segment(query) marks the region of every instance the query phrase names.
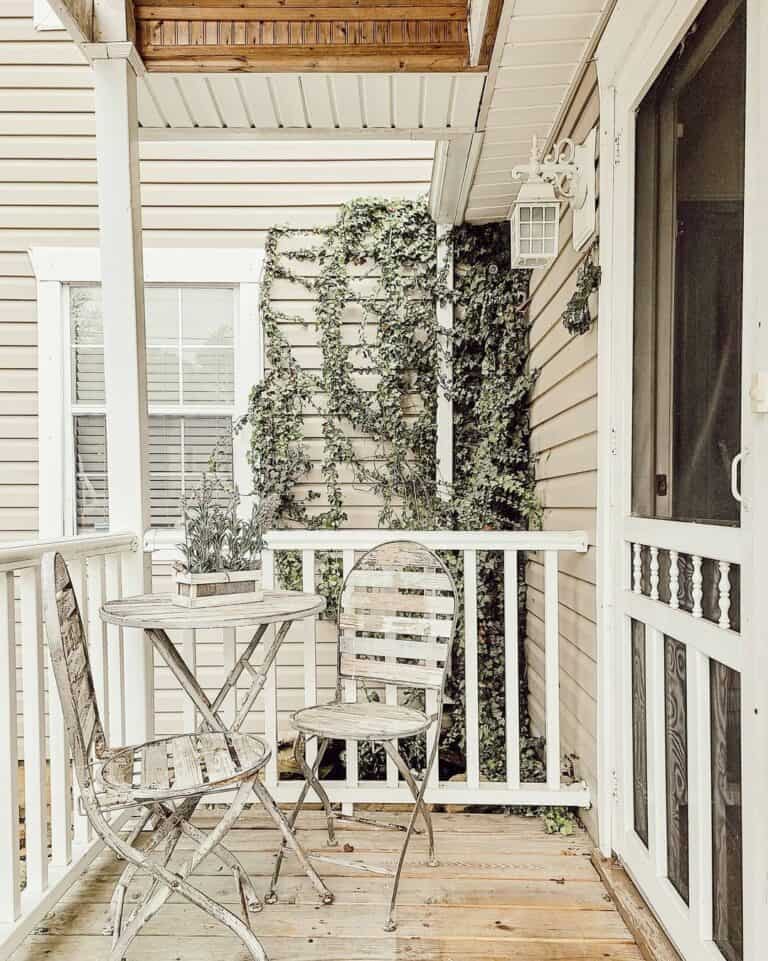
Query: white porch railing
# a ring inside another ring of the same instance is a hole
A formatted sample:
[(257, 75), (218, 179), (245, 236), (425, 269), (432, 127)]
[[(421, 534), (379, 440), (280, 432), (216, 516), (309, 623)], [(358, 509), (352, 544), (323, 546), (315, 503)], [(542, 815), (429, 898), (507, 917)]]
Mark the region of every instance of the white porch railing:
[[(436, 765), (426, 798), (431, 803), (588, 806), (590, 793), (584, 784), (560, 783), (558, 608), (558, 552), (587, 550), (586, 535), (579, 533), (525, 532), (440, 532), (357, 530), (353, 531), (272, 531), (268, 536), (269, 548), (263, 558), (265, 585), (275, 584), (276, 556), (281, 551), (301, 551), (304, 590), (315, 591), (317, 551), (339, 552), (346, 573), (359, 552), (394, 538), (412, 538), (440, 551), (456, 551), (462, 555), (465, 605), (466, 749), (466, 782), (441, 781)], [(102, 850), (79, 811), (56, 697), (46, 697), (46, 651), (42, 626), (39, 563), (46, 550), (60, 549), (70, 564), (88, 629), (97, 694), (109, 734), (116, 743), (126, 743), (125, 706), (128, 699), (143, 698), (146, 692), (133, 689), (124, 669), (121, 631), (103, 624), (98, 613), (103, 599), (122, 596), (121, 572), (123, 556), (138, 549), (138, 538), (129, 533), (0, 546), (0, 776), (5, 784), (0, 796), (0, 958), (6, 958)], [(528, 550), (544, 555), (547, 783), (521, 782), (518, 704), (518, 557)], [(479, 552), (503, 551), (505, 607), (506, 775), (503, 781), (485, 782), (481, 777), (477, 578)], [(390, 767), (381, 781), (359, 779), (356, 752), (348, 750), (345, 777), (324, 782), (332, 799), (343, 804), (407, 802), (410, 797)], [(326, 685), (319, 685), (318, 624), (313, 622), (293, 627), (288, 640), (300, 643), (301, 701), (306, 705), (323, 696)], [(265, 735), (274, 745), (280, 732), (278, 705), (281, 666), (279, 660), (272, 668), (259, 705)], [(295, 799), (301, 782), (281, 776), (275, 751), (264, 777), (278, 801), (285, 803)], [(168, 554), (179, 541), (179, 532), (165, 531), (147, 534), (143, 549)], [(195, 631), (177, 638), (187, 658), (195, 658)], [(20, 786), (23, 782), (24, 852), (20, 843)], [(224, 638), (224, 648), (233, 656), (238, 638)], [(186, 707), (184, 724), (194, 724), (194, 712)]]
[[(316, 591), (316, 552), (334, 552), (342, 557), (344, 574), (350, 570), (358, 553), (392, 539), (412, 539), (439, 551), (457, 552), (462, 555), (465, 619), (465, 696), (466, 781), (441, 781), (435, 764), (432, 783), (425, 794), (429, 803), (473, 805), (588, 805), (590, 796), (585, 785), (560, 783), (558, 552), (587, 550), (587, 536), (580, 532), (484, 532), (373, 530), (335, 531), (283, 530), (269, 532), (263, 558), (264, 586), (270, 587), (276, 584), (276, 555), (285, 551), (300, 551), (304, 591)], [(543, 553), (545, 576), (545, 684), (546, 782), (521, 782), (518, 704), (518, 557), (527, 550)], [(504, 627), (506, 711), (505, 726), (506, 778), (502, 781), (486, 781), (481, 778), (480, 751), (480, 702), (478, 676), (477, 554), (489, 551), (504, 553), (503, 591), (506, 602)], [(357, 753), (347, 744), (345, 778), (323, 781), (331, 799), (344, 804), (409, 802), (410, 794), (390, 762), (383, 780), (361, 780), (358, 776)], [(318, 699), (318, 640), (317, 623), (293, 625), (286, 643), (302, 644), (303, 689), (302, 705), (314, 704)], [(269, 672), (263, 695), (256, 708), (263, 712), (263, 730), (270, 743), (277, 742), (282, 714), (278, 706), (280, 657)], [(277, 800), (285, 804), (295, 799), (301, 782), (281, 776), (275, 751), (265, 771), (267, 783)], [(180, 532), (154, 531), (145, 536), (145, 550), (160, 551), (169, 559), (180, 539)], [(189, 656), (194, 656), (195, 637), (179, 638)], [(233, 636), (228, 645), (233, 653), (236, 641)], [(394, 688), (385, 695), (394, 698)]]
[[(139, 549), (139, 538), (132, 534), (112, 534), (0, 546), (0, 791), (0, 957), (7, 957), (23, 938), (54, 905), (103, 848), (79, 810), (58, 698), (47, 694), (47, 647), (44, 642), (40, 585), (40, 560), (45, 552), (58, 549), (68, 561), (88, 629), (95, 682), (107, 729), (118, 740), (125, 732), (125, 704), (132, 691), (123, 671), (121, 630), (101, 624), (98, 611), (104, 598), (122, 595), (122, 557)], [(24, 845), (21, 844), (21, 808), (24, 812)]]

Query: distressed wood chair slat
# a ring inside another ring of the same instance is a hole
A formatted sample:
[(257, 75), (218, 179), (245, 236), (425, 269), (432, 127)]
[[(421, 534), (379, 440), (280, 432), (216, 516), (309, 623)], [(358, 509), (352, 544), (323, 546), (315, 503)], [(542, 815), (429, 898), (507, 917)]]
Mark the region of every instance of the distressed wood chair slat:
[(342, 629), (351, 629), (357, 631), (373, 632), (447, 638), (452, 635), (452, 619), (439, 620), (425, 617), (411, 618), (391, 616), (377, 614), (355, 613), (346, 611), (340, 616), (339, 625)]
[(424, 591), (435, 590), (451, 592), (453, 588), (450, 577), (442, 573), (432, 573), (428, 571), (386, 570), (366, 569), (353, 570), (347, 582), (347, 586), (353, 589), (374, 588), (386, 588), (409, 589)]
[(412, 664), (394, 663), (354, 657), (347, 655), (342, 655), (340, 662), (341, 677), (392, 683), (403, 687), (440, 689), (443, 679), (443, 669)]
[(389, 656), (404, 659), (446, 661), (449, 649), (447, 642), (426, 640), (413, 640), (401, 638), (361, 636), (346, 634), (340, 635), (339, 642), (341, 652), (346, 654), (380, 656)]
[(368, 590), (354, 589), (346, 591), (342, 601), (344, 608), (357, 611), (412, 612), (419, 614), (444, 614), (452, 617), (454, 606), (453, 597), (439, 595), (407, 594), (399, 590), (382, 590), (376, 589)]

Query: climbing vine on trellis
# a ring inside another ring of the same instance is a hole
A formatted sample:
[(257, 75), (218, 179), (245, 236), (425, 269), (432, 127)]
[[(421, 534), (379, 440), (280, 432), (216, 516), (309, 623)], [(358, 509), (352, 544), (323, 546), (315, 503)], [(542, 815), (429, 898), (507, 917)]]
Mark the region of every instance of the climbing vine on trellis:
[[(253, 388), (241, 428), (250, 431), (249, 459), (256, 491), (279, 498), (281, 520), (311, 528), (338, 528), (347, 521), (343, 479), (369, 490), (379, 506), (379, 526), (392, 528), (511, 529), (528, 527), (538, 519), (529, 449), (528, 404), (534, 373), (528, 370), (527, 274), (509, 271), (508, 231), (501, 225), (457, 228), (445, 242), (454, 246), (455, 290), (448, 290), (445, 268), (439, 268), (436, 231), (425, 202), (360, 199), (343, 206), (334, 225), (306, 230), (274, 228), (267, 239), (261, 302), (267, 371), (264, 380)], [(494, 780), (504, 776), (504, 642), (501, 556), (491, 553), (479, 555), (479, 594), (481, 770)], [(450, 391), (454, 407), (454, 485), (439, 492), (435, 481), (437, 388)], [(464, 754), (463, 650), (460, 640), (453, 669), (453, 723), (443, 736), (446, 753)], [(301, 368), (284, 333), (291, 324), (315, 324), (323, 363), (318, 373)], [(304, 439), (304, 417), (310, 413), (322, 418), (321, 486), (305, 484), (312, 467)], [(313, 321), (281, 309), (280, 284), (301, 287), (315, 299)], [(319, 588), (334, 605), (341, 583), (341, 562), (337, 554), (321, 556)], [(281, 551), (278, 558), (281, 583), (295, 588), (301, 584), (299, 557)], [(452, 298), (456, 307), (452, 340), (441, 336), (436, 305)], [(452, 383), (438, 383), (446, 349), (452, 357)], [(365, 438), (373, 452), (359, 457), (350, 434)], [(446, 558), (461, 585), (460, 556), (447, 554)], [(526, 745), (522, 763), (539, 764)]]

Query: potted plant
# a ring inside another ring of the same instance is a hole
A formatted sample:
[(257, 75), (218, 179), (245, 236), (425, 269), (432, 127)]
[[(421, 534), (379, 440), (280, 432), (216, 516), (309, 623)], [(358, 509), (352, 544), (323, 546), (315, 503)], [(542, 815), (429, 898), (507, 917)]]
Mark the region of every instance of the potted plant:
[(236, 487), (229, 490), (204, 474), (200, 486), (183, 501), (184, 543), (178, 545), (184, 560), (176, 565), (175, 591), (172, 596), (174, 604), (189, 608), (212, 607), (237, 603), (252, 603), (263, 600), (260, 553), (265, 546), (264, 533), (273, 524), (278, 500), (270, 496), (253, 505), (250, 519), (239, 516), (240, 497)]

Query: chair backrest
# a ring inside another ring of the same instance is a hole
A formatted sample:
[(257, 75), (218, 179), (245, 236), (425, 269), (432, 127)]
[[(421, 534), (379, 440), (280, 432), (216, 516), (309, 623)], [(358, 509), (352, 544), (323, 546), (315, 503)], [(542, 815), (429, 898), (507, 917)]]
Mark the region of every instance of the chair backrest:
[(41, 562), (41, 572), (44, 618), (53, 671), (61, 703), (67, 740), (75, 761), (76, 772), (81, 783), (93, 751), (98, 756), (103, 755), (106, 746), (103, 727), (101, 723), (89, 659), (87, 641), (76, 596), (67, 565), (60, 554), (51, 552), (44, 555)]
[(456, 593), (453, 578), (440, 558), (426, 547), (411, 541), (392, 541), (370, 550), (357, 561), (344, 582), (340, 599), (338, 677), (413, 688), (443, 689), (450, 662), (450, 652), (456, 621)]

